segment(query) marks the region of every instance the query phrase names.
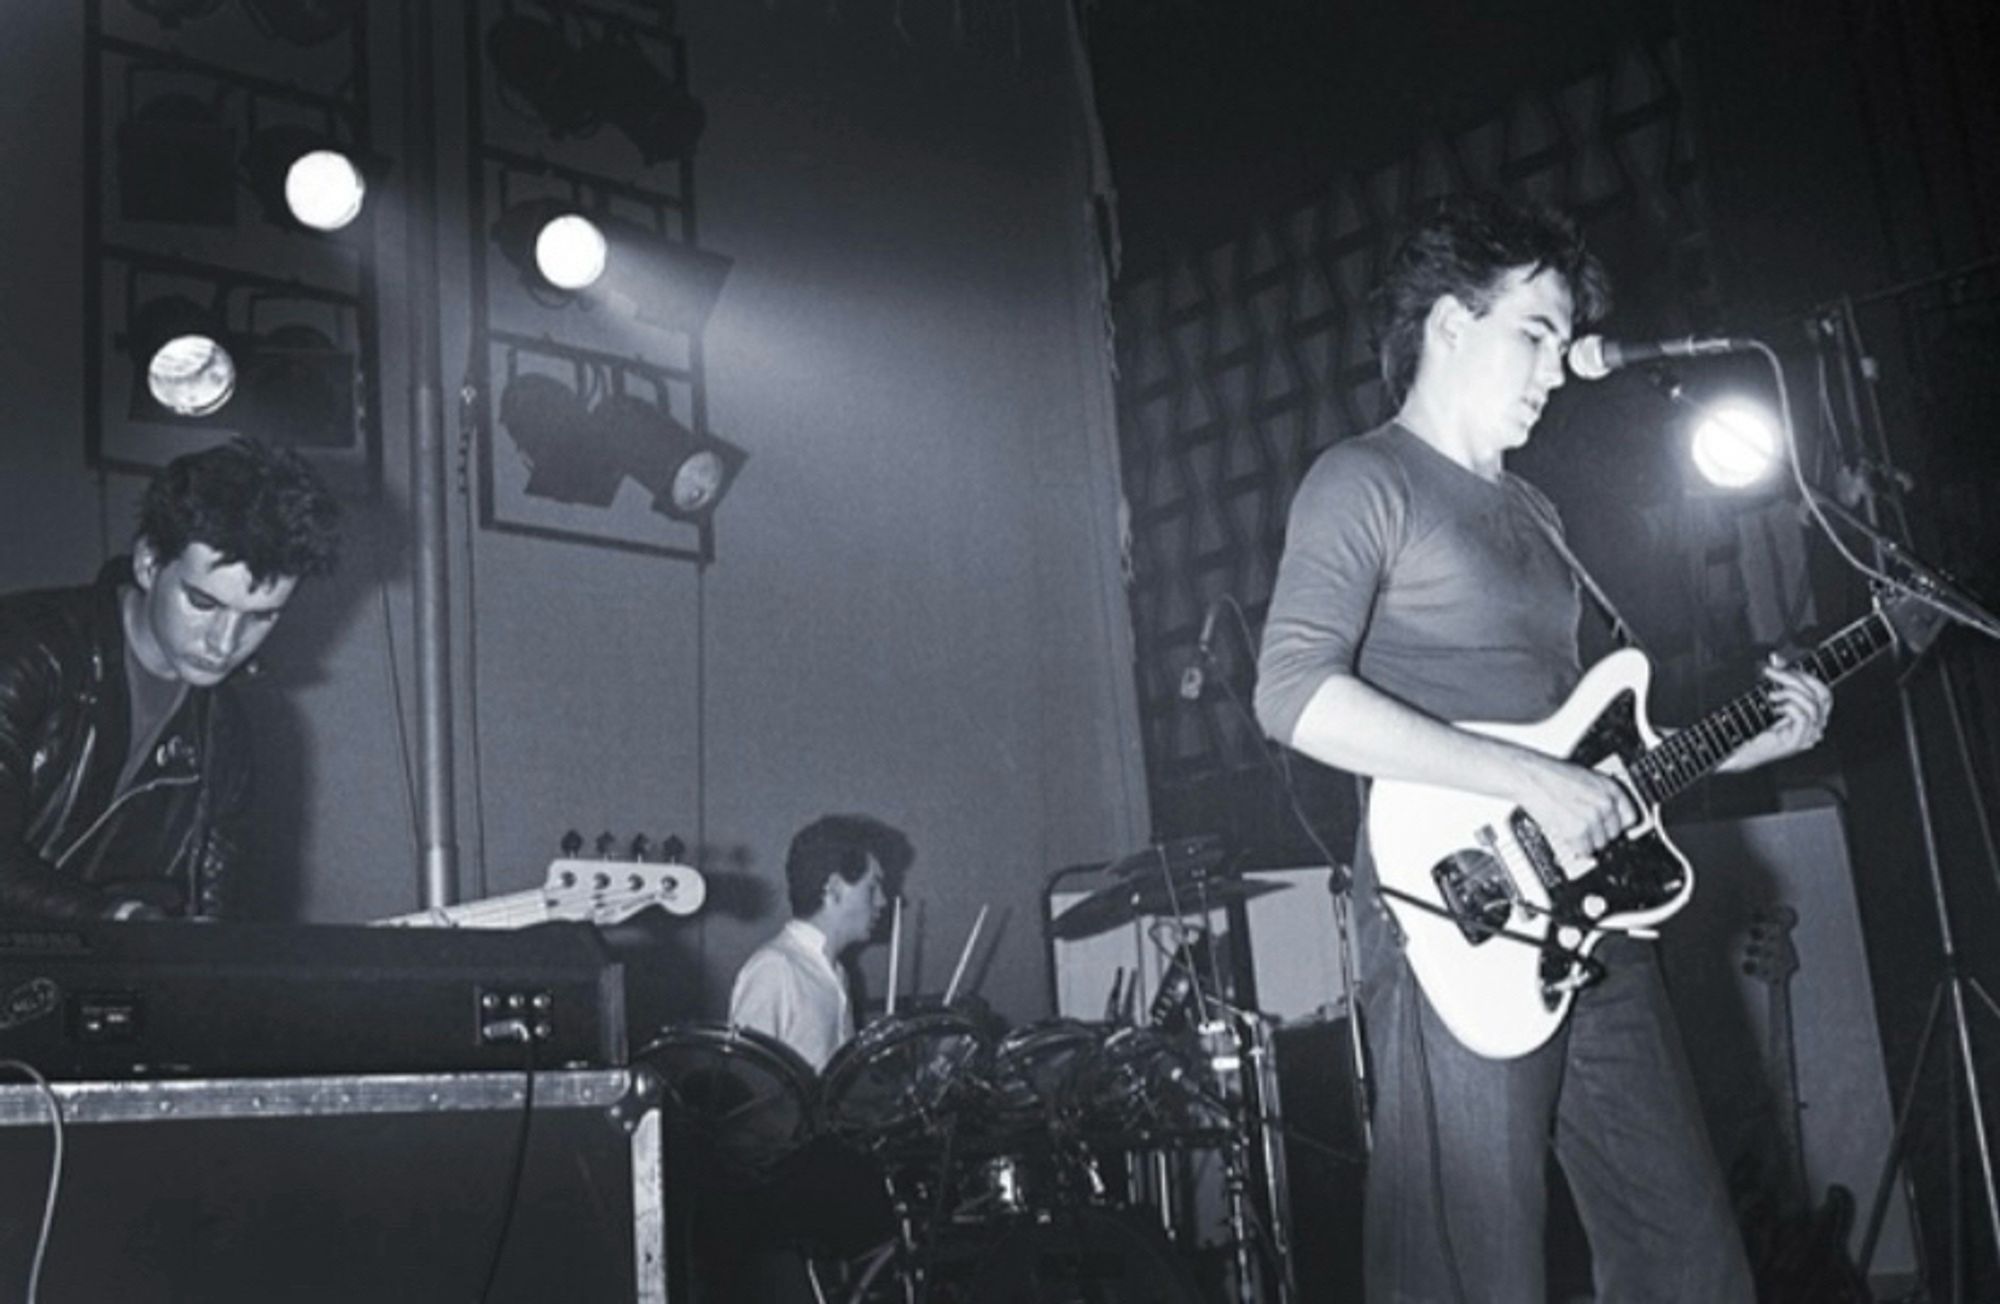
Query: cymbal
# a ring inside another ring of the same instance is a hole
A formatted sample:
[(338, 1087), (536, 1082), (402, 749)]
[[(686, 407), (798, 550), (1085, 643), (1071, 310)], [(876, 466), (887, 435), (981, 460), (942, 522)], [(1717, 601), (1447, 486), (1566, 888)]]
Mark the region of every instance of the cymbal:
[(1177, 871), (1167, 874), (1138, 875), (1088, 895), (1067, 908), (1051, 923), (1052, 936), (1060, 940), (1075, 940), (1095, 935), (1144, 916), (1167, 916), (1191, 914), (1239, 900), (1247, 900), (1282, 888), (1282, 884), (1231, 877), (1205, 877), (1193, 872)]

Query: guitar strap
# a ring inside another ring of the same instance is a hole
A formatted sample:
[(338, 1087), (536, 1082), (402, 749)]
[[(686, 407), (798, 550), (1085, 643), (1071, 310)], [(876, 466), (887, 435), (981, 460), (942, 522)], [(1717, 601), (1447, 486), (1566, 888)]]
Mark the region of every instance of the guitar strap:
[(1631, 647), (1643, 652), (1647, 651), (1632, 626), (1622, 617), (1609, 597), (1567, 545), (1560, 530), (1537, 511), (1529, 512), (1554, 549), (1576, 577), (1583, 589), (1609, 623), (1613, 637), (1620, 647)]

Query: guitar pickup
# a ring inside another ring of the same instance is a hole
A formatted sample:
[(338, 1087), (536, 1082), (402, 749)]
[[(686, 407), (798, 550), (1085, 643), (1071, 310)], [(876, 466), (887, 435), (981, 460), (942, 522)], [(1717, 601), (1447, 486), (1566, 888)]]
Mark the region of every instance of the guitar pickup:
[[(1469, 945), (1481, 945), (1505, 928), (1513, 913), (1514, 893), (1503, 863), (1489, 850), (1466, 850), (1457, 851), (1433, 867), (1431, 877), (1444, 907)], [(1491, 846), (1491, 834), (1482, 829), (1482, 841)]]

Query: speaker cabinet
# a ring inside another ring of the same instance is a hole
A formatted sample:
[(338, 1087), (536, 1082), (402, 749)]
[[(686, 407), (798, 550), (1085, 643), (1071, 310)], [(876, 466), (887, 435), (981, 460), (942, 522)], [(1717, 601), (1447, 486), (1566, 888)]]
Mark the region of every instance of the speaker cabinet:
[[(1858, 917), (1840, 807), (1824, 806), (1731, 820), (1670, 826), (1669, 832), (1695, 869), (1695, 890), (1688, 907), (1662, 927), (1662, 959), (1714, 1146), (1725, 1173), (1745, 1151), (1768, 1143), (1782, 1111), (1783, 1064), (1774, 1060), (1770, 1034), (1773, 987), (1747, 969), (1750, 920), (1759, 912), (1787, 906), (1798, 916), (1791, 938), (1799, 966), (1787, 984), (1792, 1013), (1805, 1170), (1816, 1202), (1834, 1182), (1848, 1188), (1860, 1208), (1849, 1251), (1857, 1250), (1891, 1137), (1893, 1118), (1874, 995)], [(1905, 1191), (1898, 1182), (1871, 1268), (1878, 1283), (1914, 1277), (1917, 1268)]]

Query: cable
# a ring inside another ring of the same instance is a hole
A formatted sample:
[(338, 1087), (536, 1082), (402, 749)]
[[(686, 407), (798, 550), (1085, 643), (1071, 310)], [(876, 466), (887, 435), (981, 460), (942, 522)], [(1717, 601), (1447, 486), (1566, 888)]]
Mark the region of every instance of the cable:
[(49, 1176), (43, 1214), (36, 1240), (24, 1296), (25, 1304), (35, 1304), (50, 1238), (65, 1160), (65, 1127), (60, 1100), (43, 1074), (26, 1062), (10, 1058), (0, 1058), (0, 1068), (11, 1068), (30, 1078), (47, 1103), (50, 1114), (53, 1142)]
[(501, 1026), (502, 1032), (521, 1041), (525, 1049), (523, 1101), (513, 1149), (513, 1155), (497, 1232), (487, 1268), (477, 1299), (483, 1304), (490, 1298), (510, 1235), (524, 1175), (534, 1101), (536, 1045), (532, 1031), (524, 1020), (508, 1019)]

